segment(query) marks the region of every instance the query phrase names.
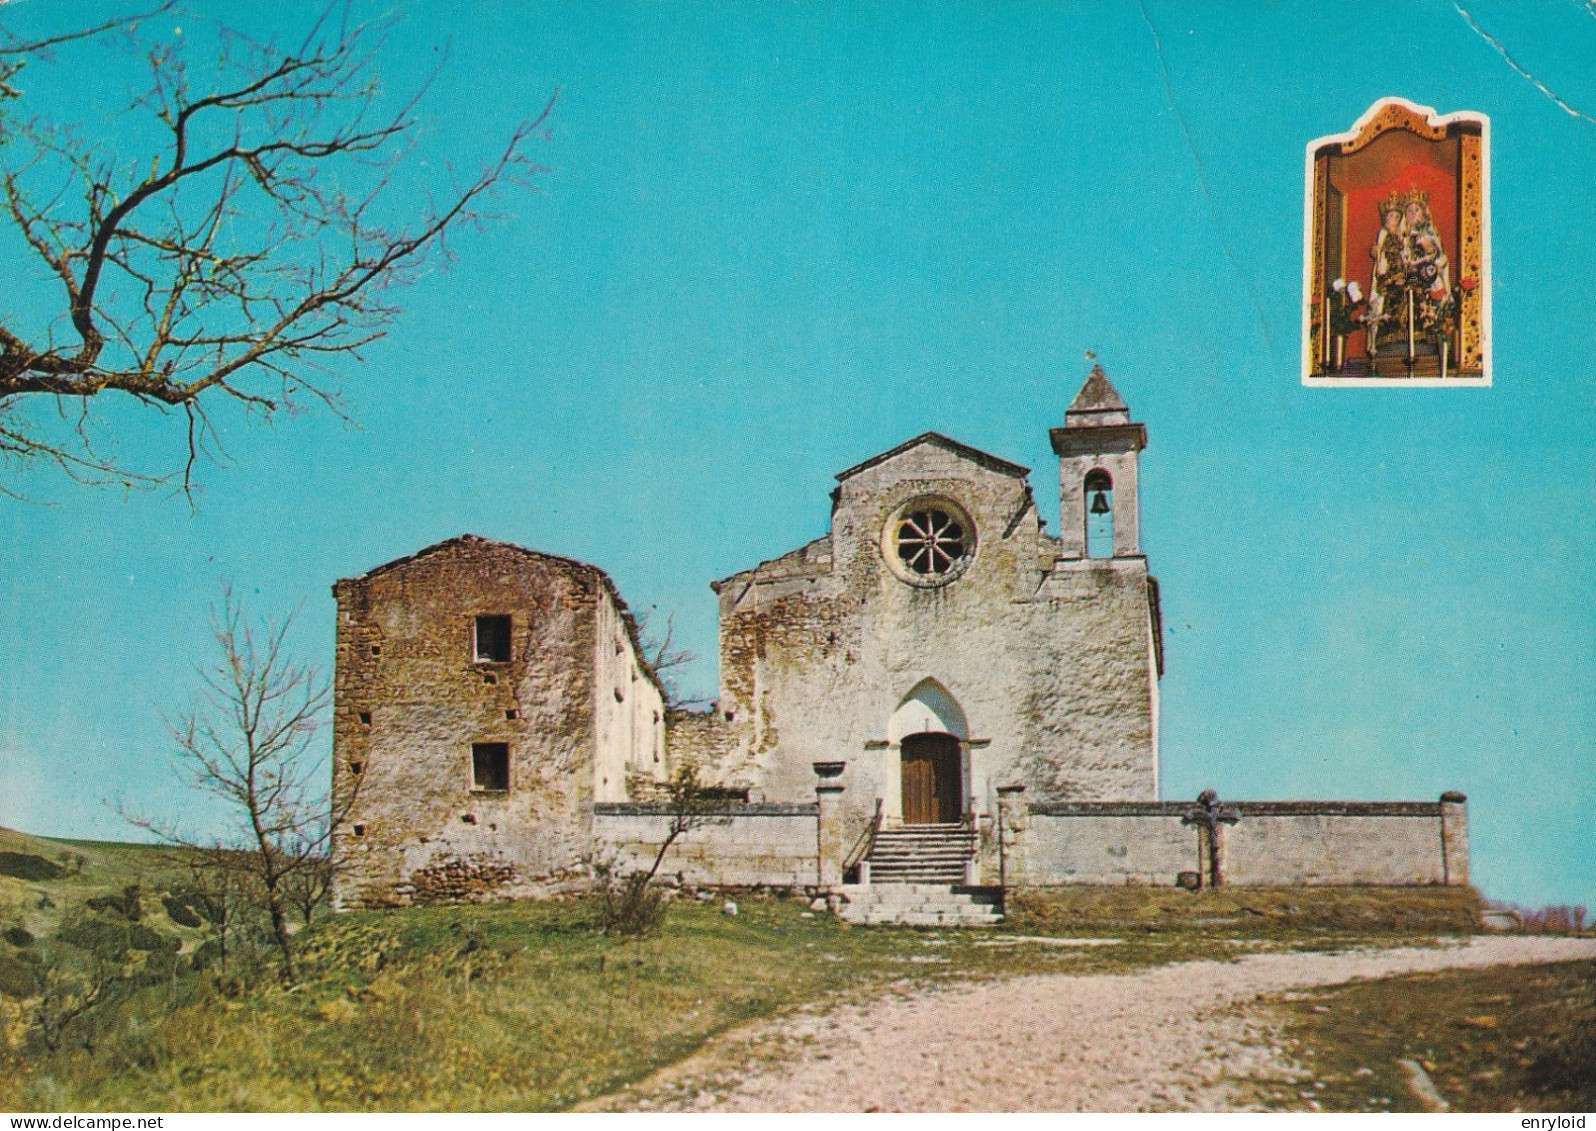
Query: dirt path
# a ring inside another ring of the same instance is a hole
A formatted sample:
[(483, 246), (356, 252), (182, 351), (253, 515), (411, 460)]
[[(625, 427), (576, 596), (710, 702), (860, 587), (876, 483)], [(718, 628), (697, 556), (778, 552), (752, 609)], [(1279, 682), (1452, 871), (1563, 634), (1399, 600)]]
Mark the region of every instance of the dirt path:
[(1290, 1080), (1299, 1074), (1260, 1013), (1239, 1008), (1263, 993), (1427, 970), (1596, 958), (1596, 940), (1495, 936), (1432, 949), (1371, 950), (1337, 954), (1265, 954), (1233, 963), (1199, 962), (1159, 968), (1131, 975), (1045, 975), (895, 997), (757, 1024), (729, 1035), (704, 1052), (605, 1103), (611, 1110), (777, 1111), (1234, 1111), (1242, 1101), (1231, 1081), (1248, 1078)]

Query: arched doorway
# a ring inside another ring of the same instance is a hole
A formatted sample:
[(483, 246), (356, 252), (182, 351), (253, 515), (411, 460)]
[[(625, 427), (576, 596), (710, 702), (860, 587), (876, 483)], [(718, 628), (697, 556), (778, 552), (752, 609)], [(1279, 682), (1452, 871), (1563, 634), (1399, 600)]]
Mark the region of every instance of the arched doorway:
[(900, 814), (904, 824), (959, 823), (965, 810), (963, 743), (970, 735), (964, 712), (947, 688), (933, 678), (925, 678), (915, 685), (899, 703), (888, 724), (888, 740), (898, 745), (900, 758)]
[(963, 807), (960, 739), (949, 733), (923, 732), (903, 736), (901, 743), (901, 778), (902, 816), (905, 824), (952, 824), (961, 821)]

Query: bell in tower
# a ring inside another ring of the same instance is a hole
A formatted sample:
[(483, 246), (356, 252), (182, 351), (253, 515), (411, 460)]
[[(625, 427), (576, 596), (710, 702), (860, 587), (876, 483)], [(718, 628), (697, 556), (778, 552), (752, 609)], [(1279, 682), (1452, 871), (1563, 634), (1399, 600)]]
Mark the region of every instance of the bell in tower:
[(1066, 412), (1065, 427), (1050, 430), (1050, 438), (1060, 466), (1060, 534), (1062, 556), (1068, 559), (1140, 557), (1137, 482), (1139, 454), (1146, 444), (1146, 427), (1131, 420), (1129, 410), (1099, 365), (1094, 364), (1086, 381)]

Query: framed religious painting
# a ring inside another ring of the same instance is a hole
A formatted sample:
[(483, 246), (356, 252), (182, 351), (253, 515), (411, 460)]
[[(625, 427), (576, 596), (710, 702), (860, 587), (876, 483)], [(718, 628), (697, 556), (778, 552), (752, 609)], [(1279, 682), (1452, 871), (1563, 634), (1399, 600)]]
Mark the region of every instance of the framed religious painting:
[(1316, 139), (1307, 146), (1306, 171), (1302, 376), (1309, 385), (1489, 385), (1491, 378), (1489, 174), (1489, 122), (1483, 114), (1468, 112), (1437, 115), (1434, 110), (1393, 96), (1376, 102), (1347, 132)]

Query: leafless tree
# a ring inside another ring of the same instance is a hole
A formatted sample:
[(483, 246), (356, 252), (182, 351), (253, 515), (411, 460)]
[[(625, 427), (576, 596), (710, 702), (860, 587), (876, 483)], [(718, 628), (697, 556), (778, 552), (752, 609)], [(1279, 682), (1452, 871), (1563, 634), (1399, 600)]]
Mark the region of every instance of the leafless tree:
[(671, 848), (682, 836), (697, 829), (725, 821), (714, 813), (723, 802), (717, 792), (703, 785), (696, 766), (689, 764), (681, 766), (667, 784), (665, 801), (666, 833), (648, 869), (619, 874), (611, 861), (596, 866), (599, 921), (606, 934), (642, 935), (656, 928), (664, 919), (666, 907), (664, 897), (651, 886)]
[(230, 960), (250, 950), (252, 925), (259, 922), (259, 908), (264, 902), (255, 872), (238, 859), (241, 850), (226, 847), (226, 840), (216, 840), (197, 848), (194, 840), (173, 849), (174, 864), (188, 870), (190, 906), (200, 917), (212, 946), (207, 963), (214, 965), (222, 985), (230, 982)]
[[(477, 171), (403, 200), (392, 176), (416, 146), (420, 90), (395, 106), (378, 88), (374, 63), (386, 25), (351, 25), (346, 4), (334, 3), (294, 42), (263, 41), (193, 18), (174, 31), (172, 6), (79, 31), (26, 42), (0, 29), (0, 214), (25, 240), (36, 276), (60, 296), (51, 316), (34, 320), (0, 307), (0, 455), (14, 470), (43, 460), (82, 482), (156, 483), (180, 472), (136, 469), (103, 448), (88, 416), (93, 398), (116, 392), (164, 412), (179, 410), (187, 429), (181, 479), (188, 489), (198, 456), (218, 451), (208, 414), (225, 402), (262, 415), (317, 402), (343, 415), (330, 367), (379, 338), (398, 311), (392, 293), (435, 254), (449, 255), (449, 234), (483, 219), (494, 190), (538, 173), (526, 150), (544, 129), (553, 101), (518, 125)], [(113, 143), (90, 142), (78, 129), (28, 113), (27, 74), (88, 39), (111, 35), (141, 55), (147, 83), (119, 120)], [(55, 399), (67, 426), (45, 429), (24, 407), (34, 394)], [(153, 131), (159, 142), (141, 150), (136, 143)], [(0, 274), (25, 279), (20, 263)]]
[(677, 645), (674, 640), (674, 612), (665, 617), (663, 632), (657, 630), (657, 608), (651, 607), (636, 616), (640, 646), (645, 659), (660, 680), (668, 706), (682, 708), (690, 707), (707, 701), (704, 697), (684, 695), (677, 679), (684, 668), (696, 662), (701, 657), (694, 651)]
[(325, 789), (326, 772), (313, 745), (330, 699), (330, 685), (316, 670), (289, 657), (286, 640), (294, 617), (252, 625), (233, 592), (225, 589), (222, 605), (213, 616), (213, 633), (220, 656), (214, 664), (197, 668), (203, 688), (189, 708), (168, 723), (178, 747), (178, 767), (193, 787), (221, 798), (232, 812), (232, 826), (224, 836), (198, 839), (175, 823), (129, 814), (128, 819), (170, 844), (190, 850), (202, 868), (215, 873), (222, 882), (209, 885), (237, 893), (252, 893), (269, 921), (286, 982), (297, 975), (289, 917), (300, 887), (324, 867), (331, 836), (356, 798), (352, 790), (333, 802)]
[(298, 912), (304, 925), (309, 925), (319, 908), (328, 901), (331, 892), (333, 876), (332, 862), (328, 855), (321, 854), (303, 869), (286, 878), (285, 887), (287, 900)]

